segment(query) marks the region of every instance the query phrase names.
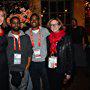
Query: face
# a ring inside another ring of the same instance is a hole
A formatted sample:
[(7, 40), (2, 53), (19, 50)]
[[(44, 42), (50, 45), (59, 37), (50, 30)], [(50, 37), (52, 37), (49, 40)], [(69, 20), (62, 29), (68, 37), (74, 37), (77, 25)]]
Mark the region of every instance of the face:
[(34, 17), (33, 15), (30, 22), (32, 27), (33, 28), (37, 28), (39, 25), (39, 21), (38, 17), (34, 15)]
[(21, 30), (20, 29), (20, 23), (19, 19), (15, 18), (13, 20), (12, 18), (11, 26), (12, 30), (17, 31)]
[(50, 24), (50, 27), (53, 32), (58, 32), (61, 26), (61, 24), (60, 26), (57, 20), (52, 20)]
[(0, 11), (0, 24), (1, 26), (4, 21), (4, 15), (3, 11)]
[(78, 23), (74, 20), (72, 20), (72, 27), (76, 26), (77, 24)]

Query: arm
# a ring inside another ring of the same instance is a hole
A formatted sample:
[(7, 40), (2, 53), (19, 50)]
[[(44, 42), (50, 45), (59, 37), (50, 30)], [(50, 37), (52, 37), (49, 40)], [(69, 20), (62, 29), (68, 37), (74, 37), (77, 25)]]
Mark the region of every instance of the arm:
[(71, 78), (73, 65), (73, 54), (71, 42), (70, 37), (69, 37), (67, 41), (67, 43), (68, 43), (66, 52), (67, 54), (67, 60), (66, 71), (65, 75), (67, 80), (68, 79), (69, 80)]
[(83, 30), (83, 38), (82, 39), (83, 49), (85, 49), (88, 44), (88, 37), (85, 27)]
[(30, 65), (31, 61), (31, 57), (28, 57), (28, 60), (25, 70), (29, 70)]
[(25, 70), (26, 68), (26, 70), (29, 69), (32, 57), (33, 52), (32, 48), (31, 41), (28, 35), (27, 36), (27, 40), (26, 38), (27, 42), (27, 46), (26, 46), (28, 58), (26, 66)]

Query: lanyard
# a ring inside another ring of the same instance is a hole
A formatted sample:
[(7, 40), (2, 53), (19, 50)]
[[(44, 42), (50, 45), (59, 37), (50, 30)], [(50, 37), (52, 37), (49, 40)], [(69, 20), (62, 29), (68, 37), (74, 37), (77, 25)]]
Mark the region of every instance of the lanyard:
[[(21, 51), (21, 47), (20, 36), (20, 32), (18, 35), (18, 50)], [(13, 35), (14, 43), (14, 50), (16, 50), (16, 41), (14, 36)], [(12, 33), (13, 33), (13, 32), (12, 31)]]
[[(33, 29), (30, 30), (30, 36), (32, 45), (34, 48), (34, 38), (32, 32)], [(40, 35), (41, 37), (40, 29), (39, 27), (39, 31), (38, 40), (38, 46), (41, 46), (41, 38)]]
[[(20, 37), (19, 35), (18, 42), (18, 50), (21, 51), (21, 46)], [(15, 37), (13, 37), (14, 39), (14, 50), (16, 50), (16, 42)]]

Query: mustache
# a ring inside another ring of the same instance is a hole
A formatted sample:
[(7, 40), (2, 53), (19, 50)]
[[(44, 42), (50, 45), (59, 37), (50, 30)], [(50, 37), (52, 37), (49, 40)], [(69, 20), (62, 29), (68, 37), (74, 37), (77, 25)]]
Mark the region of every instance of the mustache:
[(15, 31), (19, 31), (21, 29), (19, 28), (10, 28)]

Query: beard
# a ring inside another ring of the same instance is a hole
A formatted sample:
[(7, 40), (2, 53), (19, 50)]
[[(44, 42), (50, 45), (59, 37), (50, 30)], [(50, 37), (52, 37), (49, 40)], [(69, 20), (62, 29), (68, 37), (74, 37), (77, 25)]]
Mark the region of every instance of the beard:
[(11, 28), (13, 31), (18, 32), (20, 30), (20, 26), (19, 28)]

